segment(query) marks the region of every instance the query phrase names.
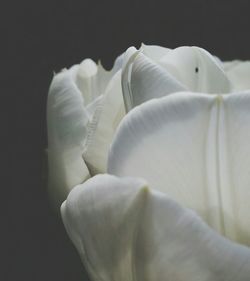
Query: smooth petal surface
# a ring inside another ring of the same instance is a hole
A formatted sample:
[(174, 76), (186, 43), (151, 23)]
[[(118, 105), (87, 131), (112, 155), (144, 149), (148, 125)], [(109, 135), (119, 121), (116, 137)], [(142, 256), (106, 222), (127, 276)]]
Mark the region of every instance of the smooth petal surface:
[(108, 173), (120, 176), (132, 176), (145, 178), (149, 182), (150, 186), (163, 192), (183, 205), (195, 210), (216, 230), (232, 239), (250, 245), (250, 206), (249, 202), (250, 194), (249, 188), (250, 184), (250, 151), (249, 147), (250, 139), (249, 129), (250, 119), (250, 93), (238, 93), (234, 95), (210, 95), (189, 93), (185, 92), (150, 101), (134, 109), (125, 116), (120, 125), (111, 147), (108, 165)]
[(107, 175), (98, 175), (85, 183), (73, 189), (61, 208), (63, 222), (70, 237), (77, 249), (92, 280), (99, 281), (134, 281), (171, 281), (175, 280), (182, 281), (248, 281), (250, 274), (250, 249), (233, 243), (217, 234), (206, 225), (202, 221), (195, 213), (182, 207), (163, 194), (149, 189), (145, 181), (134, 178), (118, 178)]

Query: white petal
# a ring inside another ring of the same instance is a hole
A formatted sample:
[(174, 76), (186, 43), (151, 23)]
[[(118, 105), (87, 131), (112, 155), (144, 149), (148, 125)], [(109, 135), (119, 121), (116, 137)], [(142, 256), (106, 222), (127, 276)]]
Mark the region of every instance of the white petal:
[(180, 47), (171, 51), (165, 56), (160, 60), (159, 64), (161, 65), (177, 79), (183, 84), (191, 91), (197, 92), (212, 93), (227, 93), (231, 91), (231, 86), (229, 81), (226, 75), (220, 62), (205, 50), (201, 48), (195, 47)]
[(126, 101), (126, 107), (127, 111), (131, 110), (134, 107), (144, 102), (153, 98), (158, 98), (175, 92), (182, 91), (186, 90), (185, 86), (181, 84), (170, 74), (168, 72), (141, 53), (135, 52), (127, 63), (123, 69), (122, 79), (124, 100)]
[(49, 177), (49, 188), (52, 199), (58, 207), (66, 197), (71, 188), (87, 179), (90, 176), (88, 170), (82, 158), (83, 141), (87, 133), (86, 127), (89, 120), (84, 107), (84, 103), (82, 94), (76, 86), (75, 81), (75, 77), (78, 71), (78, 66), (76, 66), (67, 71), (67, 70), (56, 75), (53, 80), (49, 91), (47, 105), (48, 142)]
[(250, 88), (250, 78), (249, 80), (250, 72), (250, 61), (243, 62), (239, 61), (233, 61), (231, 66), (227, 71), (227, 75), (231, 82), (233, 86), (234, 91), (236, 91), (249, 90)]
[(144, 181), (136, 178), (118, 178), (106, 175), (98, 175), (85, 183), (75, 188), (61, 207), (63, 222), (70, 237), (76, 247), (87, 270), (92, 280), (113, 281), (117, 280), (158, 281), (219, 281), (223, 280), (248, 281), (250, 274), (250, 249), (233, 243), (218, 235), (200, 220), (192, 211), (183, 208), (163, 194), (149, 189)]
[(102, 102), (95, 112), (95, 116), (89, 126), (92, 128), (89, 131), (83, 153), (83, 157), (88, 166), (90, 170), (92, 175), (105, 172), (107, 168), (107, 158), (109, 147), (116, 129), (120, 121), (125, 114), (124, 106), (121, 87), (121, 69), (111, 79), (103, 96)]
[[(109, 155), (108, 172), (118, 176), (132, 176), (145, 178), (152, 187), (164, 192), (183, 205), (193, 209), (197, 212), (215, 229), (230, 238), (250, 245), (250, 224), (249, 220), (250, 206), (247, 202), (250, 195), (246, 187), (250, 185), (250, 155), (248, 147), (250, 140), (249, 130), (250, 118), (249, 110), (242, 110), (243, 106), (250, 108), (250, 101), (249, 94), (242, 94), (222, 96), (188, 93), (178, 93), (158, 100), (152, 100), (132, 110), (122, 121), (113, 141)], [(245, 201), (235, 199), (235, 189), (242, 193), (239, 198), (243, 199), (245, 193)], [(233, 184), (230, 175), (234, 175), (237, 184)], [(245, 166), (240, 165), (243, 158)], [(242, 154), (236, 154), (240, 150)]]

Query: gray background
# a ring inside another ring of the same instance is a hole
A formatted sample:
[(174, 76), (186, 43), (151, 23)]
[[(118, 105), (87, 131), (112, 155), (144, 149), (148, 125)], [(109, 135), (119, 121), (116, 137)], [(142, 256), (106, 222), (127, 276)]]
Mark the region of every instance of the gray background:
[(199, 45), (221, 58), (229, 60), (235, 58), (250, 59), (250, 42), (249, 38), (250, 20), (249, 12), (250, 1), (209, 0), (141, 1), (90, 1), (86, 0), (78, 1), (33, 1), (19, 1), (2, 4), (1, 29), (2, 41), (1, 78), (3, 78), (1, 96), (2, 113), (2, 154), (1, 217), (1, 240), (2, 244), (1, 249), (1, 280), (66, 281), (88, 280), (77, 253), (71, 244), (60, 221), (54, 214), (49, 205), (46, 188), (46, 163), (44, 155), (47, 140), (46, 131), (46, 96), (53, 72), (80, 62), (84, 58), (89, 57), (95, 60), (101, 59), (104, 65), (110, 68), (115, 57), (132, 45), (139, 47), (141, 42), (149, 44), (157, 44), (172, 48), (182, 45)]

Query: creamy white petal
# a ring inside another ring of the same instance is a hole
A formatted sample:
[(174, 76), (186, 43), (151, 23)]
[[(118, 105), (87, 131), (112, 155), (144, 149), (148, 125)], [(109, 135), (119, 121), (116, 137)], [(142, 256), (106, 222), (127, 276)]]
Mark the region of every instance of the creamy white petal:
[(84, 106), (84, 102), (82, 94), (75, 84), (75, 77), (78, 71), (78, 65), (70, 69), (70, 71), (66, 70), (58, 74), (54, 77), (49, 91), (47, 103), (47, 116), (48, 138), (49, 184), (49, 188), (52, 199), (57, 207), (59, 207), (61, 203), (66, 197), (71, 188), (87, 179), (89, 176), (89, 172), (83, 159), (82, 158), (83, 141), (87, 133), (86, 127), (89, 119)]
[(149, 189), (145, 181), (134, 178), (118, 178), (107, 175), (98, 175), (85, 183), (73, 189), (61, 208), (62, 218), (68, 234), (76, 247), (87, 270), (92, 280), (113, 281), (119, 280), (124, 281), (171, 281), (175, 280), (182, 281), (248, 281), (250, 274), (250, 249), (241, 245), (230, 242), (210, 229), (195, 213), (190, 210), (183, 208), (163, 194)]
[[(152, 187), (166, 193), (183, 205), (193, 209), (197, 212), (215, 229), (230, 238), (243, 243), (250, 244), (250, 225), (249, 216), (250, 210), (248, 185), (250, 185), (250, 155), (249, 150), (250, 137), (248, 133), (250, 124), (250, 111), (246, 109), (250, 107), (250, 94), (242, 94), (223, 96), (188, 93), (178, 93), (164, 98), (150, 101), (132, 110), (122, 121), (113, 141), (109, 155), (108, 172), (118, 176), (132, 176), (145, 178)], [(241, 194), (237, 194), (240, 199), (236, 201), (236, 190)], [(234, 176), (235, 184), (230, 177)], [(241, 164), (244, 160), (245, 166)]]
[(233, 90), (236, 91), (249, 90), (250, 88), (250, 61), (244, 61), (246, 62), (238, 61), (233, 61), (231, 64), (230, 69), (229, 66), (227, 72), (226, 70), (227, 75), (231, 82), (233, 86)]
[(90, 170), (92, 175), (105, 172), (107, 168), (107, 159), (109, 147), (116, 129), (120, 121), (125, 114), (124, 105), (121, 87), (121, 69), (113, 76), (108, 85), (103, 96), (102, 102), (97, 109), (94, 116), (93, 120), (89, 125), (89, 131), (83, 152), (83, 157), (87, 165)]
[(140, 52), (135, 52), (127, 63), (123, 69), (122, 79), (123, 89), (124, 100), (126, 101), (126, 107), (127, 111), (131, 110), (134, 107), (144, 102), (153, 98), (157, 98), (180, 91), (188, 90), (180, 83), (170, 74), (160, 66), (155, 63)]
[(231, 90), (231, 85), (224, 71), (221, 63), (205, 50), (201, 48), (195, 47), (179, 47), (169, 52), (163, 57), (160, 59), (159, 64), (163, 67), (175, 77), (191, 91), (197, 92), (212, 93), (229, 93)]

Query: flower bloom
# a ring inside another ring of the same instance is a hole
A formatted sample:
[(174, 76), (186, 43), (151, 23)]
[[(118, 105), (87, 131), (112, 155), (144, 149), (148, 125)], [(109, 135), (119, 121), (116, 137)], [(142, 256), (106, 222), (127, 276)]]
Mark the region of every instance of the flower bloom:
[(203, 49), (196, 47), (182, 47), (172, 50), (156, 46), (142, 46), (140, 50), (131, 48), (117, 59), (112, 70), (108, 73), (89, 59), (56, 75), (51, 86), (48, 99), (49, 175), (50, 190), (58, 204), (64, 200), (71, 189), (72, 190), (61, 208), (62, 217), (67, 231), (93, 280), (143, 280), (156, 281), (160, 280), (201, 281), (224, 280), (245, 281), (250, 280), (250, 187), (250, 134), (249, 130), (250, 112), (250, 95), (249, 62), (222, 62)]

